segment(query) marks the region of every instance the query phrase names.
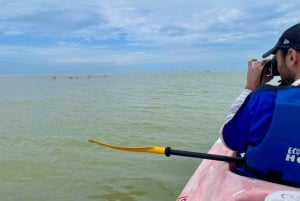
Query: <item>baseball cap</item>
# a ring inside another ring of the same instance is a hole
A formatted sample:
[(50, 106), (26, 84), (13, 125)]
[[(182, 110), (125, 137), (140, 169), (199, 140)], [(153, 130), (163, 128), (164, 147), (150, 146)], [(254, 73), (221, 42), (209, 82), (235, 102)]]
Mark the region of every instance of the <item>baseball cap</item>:
[(262, 55), (263, 58), (265, 58), (272, 54), (276, 54), (274, 53), (280, 48), (291, 48), (295, 49), (300, 50), (300, 23), (297, 24), (289, 28), (285, 31), (283, 33), (280, 37), (275, 46), (271, 49)]

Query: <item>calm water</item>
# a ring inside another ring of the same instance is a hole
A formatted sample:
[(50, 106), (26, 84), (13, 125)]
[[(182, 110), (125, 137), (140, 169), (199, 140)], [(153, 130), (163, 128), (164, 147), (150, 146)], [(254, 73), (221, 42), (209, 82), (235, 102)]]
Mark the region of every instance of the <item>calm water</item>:
[(153, 145), (158, 146), (170, 146), (174, 148), (192, 151), (206, 152), (218, 137), (218, 129), (223, 122), (227, 110), (244, 85), (245, 72), (204, 72), (202, 73), (159, 73), (137, 74), (109, 74), (105, 76), (93, 76), (89, 79), (82, 75), (79, 79), (71, 79), (61, 75), (53, 80), (50, 75), (20, 76), (0, 76), (0, 90), (1, 94), (0, 103), (1, 112), (0, 119), (0, 196), (2, 201), (99, 201), (130, 201), (175, 200), (194, 171), (199, 164), (200, 160), (175, 156), (169, 158), (162, 156), (143, 153), (131, 153), (107, 149), (87, 142), (88, 138), (94, 138), (118, 145), (139, 146)]

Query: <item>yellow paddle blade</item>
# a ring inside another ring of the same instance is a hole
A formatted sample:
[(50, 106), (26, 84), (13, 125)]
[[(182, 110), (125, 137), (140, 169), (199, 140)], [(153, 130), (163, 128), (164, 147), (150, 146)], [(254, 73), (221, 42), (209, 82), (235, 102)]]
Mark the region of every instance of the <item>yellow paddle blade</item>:
[(165, 154), (165, 147), (152, 146), (142, 147), (137, 147), (119, 146), (109, 144), (93, 139), (89, 139), (88, 141), (92, 143), (96, 143), (96, 144), (100, 145), (114, 149), (126, 151), (137, 152), (143, 152), (159, 154)]

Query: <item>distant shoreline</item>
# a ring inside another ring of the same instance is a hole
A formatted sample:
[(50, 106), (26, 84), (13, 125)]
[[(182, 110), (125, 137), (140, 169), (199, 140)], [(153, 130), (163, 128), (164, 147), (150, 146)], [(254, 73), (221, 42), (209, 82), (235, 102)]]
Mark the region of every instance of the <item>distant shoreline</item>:
[(0, 73), (0, 76), (32, 76), (36, 75), (47, 76), (58, 76), (63, 77), (61, 76), (70, 77), (78, 77), (89, 76), (93, 77), (109, 75), (120, 74), (154, 74), (171, 73), (169, 74), (178, 73), (223, 73), (242, 72), (246, 72), (246, 69), (242, 70), (213, 70), (193, 71), (146, 71), (135, 71), (129, 72), (125, 71), (115, 72), (102, 72), (104, 73), (98, 72), (91, 72), (85, 73), (77, 72), (79, 73), (74, 72), (54, 73), (49, 72), (41, 73)]

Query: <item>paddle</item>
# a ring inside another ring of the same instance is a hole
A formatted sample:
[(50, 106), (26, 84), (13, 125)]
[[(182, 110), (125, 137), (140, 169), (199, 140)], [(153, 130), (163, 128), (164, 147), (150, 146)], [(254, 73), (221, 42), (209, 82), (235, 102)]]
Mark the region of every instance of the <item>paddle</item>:
[(244, 159), (240, 157), (232, 157), (219, 155), (203, 153), (194, 152), (179, 150), (172, 149), (169, 147), (148, 146), (144, 147), (138, 147), (118, 146), (109, 144), (93, 139), (89, 139), (88, 141), (92, 143), (93, 143), (114, 149), (126, 151), (137, 152), (143, 152), (159, 154), (165, 154), (166, 156), (175, 155), (188, 157), (197, 158), (207, 159), (221, 161), (228, 162), (241, 163), (245, 160)]

